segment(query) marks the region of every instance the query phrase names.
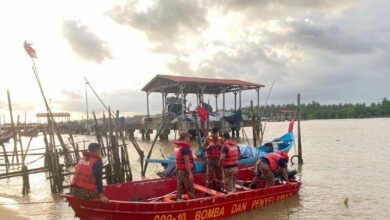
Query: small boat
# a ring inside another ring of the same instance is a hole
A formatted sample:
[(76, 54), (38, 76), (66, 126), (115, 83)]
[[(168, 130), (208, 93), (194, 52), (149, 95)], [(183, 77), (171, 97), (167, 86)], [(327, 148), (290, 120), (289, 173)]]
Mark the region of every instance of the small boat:
[(29, 137), (35, 137), (39, 134), (39, 130), (38, 130), (34, 128), (29, 128), (31, 129), (26, 129), (22, 131), (20, 131), (20, 135), (22, 136)]
[[(113, 219), (118, 220), (131, 219), (154, 220), (197, 220), (220, 219), (231, 216), (262, 207), (271, 203), (296, 195), (300, 191), (301, 182), (293, 180), (288, 184), (284, 184), (279, 181), (272, 187), (264, 188), (264, 184), (258, 184), (256, 189), (248, 188), (242, 185), (236, 184), (236, 192), (228, 194), (215, 191), (205, 187), (205, 174), (196, 174), (194, 177), (194, 185), (196, 192), (197, 198), (190, 200), (175, 201), (174, 196), (176, 192), (177, 182), (175, 177), (167, 178), (146, 180), (108, 185), (104, 187), (104, 194), (109, 198), (110, 202), (105, 204), (97, 200), (80, 200), (69, 194), (62, 194), (74, 211), (76, 216), (82, 220), (103, 219), (108, 220)], [(240, 169), (237, 178), (237, 182), (246, 183), (250, 182), (253, 177), (254, 171), (251, 169)]]
[(4, 143), (8, 143), (9, 141), (13, 136), (13, 132), (10, 130), (6, 130), (8, 131), (0, 131), (0, 144)]
[[(294, 135), (292, 130), (278, 138), (276, 138), (272, 141), (273, 147), (271, 148), (267, 147), (264, 145), (255, 147), (247, 146), (239, 146), (242, 157), (238, 162), (239, 168), (243, 168), (253, 166), (259, 158), (266, 156), (268, 153), (275, 152), (282, 150), (288, 153), (290, 149), (294, 146)], [(158, 172), (157, 174), (162, 177), (167, 177), (172, 176), (175, 169), (175, 158), (174, 154), (170, 154), (167, 159), (146, 159), (147, 162), (152, 163), (158, 163), (162, 164), (165, 168), (163, 172)], [(198, 150), (197, 157), (194, 161), (195, 167), (195, 173), (203, 173), (206, 171), (205, 158), (204, 152)]]

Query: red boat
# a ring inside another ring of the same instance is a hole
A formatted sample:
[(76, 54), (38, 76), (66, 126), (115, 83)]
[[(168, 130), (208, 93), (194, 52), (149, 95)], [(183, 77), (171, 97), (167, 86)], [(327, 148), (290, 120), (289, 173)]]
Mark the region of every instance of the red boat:
[[(119, 184), (107, 185), (104, 189), (104, 194), (110, 199), (110, 203), (104, 204), (97, 200), (87, 201), (77, 199), (69, 194), (62, 194), (66, 199), (75, 212), (75, 216), (83, 220), (96, 219), (113, 219), (117, 220), (126, 219), (159, 220), (196, 220), (219, 219), (255, 209), (286, 198), (296, 195), (299, 191), (301, 183), (293, 180), (288, 184), (277, 183), (274, 187), (264, 188), (264, 184), (257, 184), (258, 188), (252, 189), (236, 184), (236, 192), (229, 194), (220, 193), (205, 187), (205, 174), (194, 175), (195, 187), (198, 199), (178, 201), (174, 201), (174, 197), (176, 190), (176, 177), (130, 182)], [(238, 171), (237, 182), (250, 182), (253, 176), (253, 170), (248, 169)]]

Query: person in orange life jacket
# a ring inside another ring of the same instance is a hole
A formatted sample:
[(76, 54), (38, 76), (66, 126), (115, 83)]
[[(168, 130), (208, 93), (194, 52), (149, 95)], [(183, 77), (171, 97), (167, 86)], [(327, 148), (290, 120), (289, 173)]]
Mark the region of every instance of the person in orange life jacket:
[(184, 192), (184, 188), (186, 190), (191, 200), (196, 198), (194, 186), (194, 178), (192, 170), (194, 167), (193, 157), (191, 147), (189, 143), (191, 135), (187, 132), (182, 132), (179, 137), (179, 140), (174, 142), (176, 145), (174, 152), (175, 152), (176, 167), (177, 183), (177, 190), (176, 197), (178, 201), (182, 200), (182, 196)]
[(216, 178), (216, 190), (221, 191), (223, 178), (223, 171), (220, 165), (219, 161), (221, 153), (222, 144), (222, 140), (218, 133), (218, 129), (216, 128), (212, 128), (211, 133), (206, 139), (203, 145), (203, 149), (206, 153), (206, 187), (210, 188), (212, 186), (212, 182), (214, 178), (215, 175)]
[(224, 169), (224, 188), (225, 192), (229, 193), (231, 192), (235, 192), (235, 182), (238, 171), (239, 148), (237, 144), (234, 141), (230, 140), (230, 136), (229, 133), (225, 132), (222, 136), (223, 147), (222, 147), (220, 160), (220, 164)]
[(88, 151), (83, 153), (83, 157), (81, 158), (76, 166), (74, 175), (72, 180), (71, 185), (70, 193), (77, 198), (85, 200), (89, 200), (97, 198), (104, 203), (106, 203), (110, 200), (103, 194), (103, 185), (102, 176), (103, 164), (101, 158), (101, 148), (100, 144), (96, 143), (90, 143), (88, 147)]
[(264, 178), (266, 180), (266, 184), (265, 187), (269, 187), (274, 185), (275, 183), (275, 178), (274, 174), (279, 168), (280, 170), (282, 175), (288, 184), (289, 180), (287, 172), (287, 165), (289, 158), (286, 152), (281, 150), (277, 153), (270, 153), (263, 157), (256, 163), (256, 170), (255, 175), (250, 185), (251, 188), (256, 188), (257, 182), (260, 178)]

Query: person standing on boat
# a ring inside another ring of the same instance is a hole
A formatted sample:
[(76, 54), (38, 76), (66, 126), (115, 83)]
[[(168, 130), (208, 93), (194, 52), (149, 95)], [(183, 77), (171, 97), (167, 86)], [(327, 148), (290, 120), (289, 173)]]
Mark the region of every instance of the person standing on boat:
[(260, 159), (256, 164), (256, 170), (255, 175), (250, 185), (251, 188), (256, 188), (257, 181), (261, 179), (262, 178), (264, 178), (266, 182), (265, 187), (275, 186), (275, 175), (274, 175), (277, 170), (280, 169), (282, 176), (287, 183), (289, 183), (289, 180), (287, 172), (287, 165), (289, 158), (286, 152), (282, 150), (277, 153), (270, 153)]
[(191, 135), (187, 132), (182, 132), (179, 137), (179, 140), (174, 142), (176, 145), (174, 152), (175, 152), (176, 165), (177, 183), (177, 190), (176, 197), (178, 201), (182, 199), (183, 193), (185, 188), (191, 200), (196, 198), (194, 187), (194, 178), (192, 170), (194, 167), (193, 156), (190, 144), (189, 145)]
[(238, 147), (237, 143), (231, 140), (230, 141), (230, 137), (229, 133), (225, 132), (224, 134), (223, 132), (222, 139), (223, 145), (221, 153), (220, 162), (221, 165), (224, 169), (224, 191), (228, 193), (233, 192), (235, 192), (235, 182), (238, 171), (239, 148)]
[(74, 175), (72, 180), (71, 185), (70, 193), (77, 198), (84, 200), (90, 200), (98, 198), (101, 201), (105, 203), (109, 201), (107, 197), (103, 193), (103, 185), (102, 176), (103, 164), (101, 158), (101, 145), (97, 143), (90, 143), (88, 147), (88, 151), (83, 153), (83, 157), (81, 158), (76, 166)]
[(208, 136), (203, 145), (203, 150), (206, 151), (206, 187), (210, 188), (212, 185), (212, 183), (215, 175), (216, 178), (217, 186), (217, 191), (221, 191), (223, 178), (223, 171), (220, 165), (219, 158), (220, 160), (222, 144), (222, 140), (218, 133), (218, 129), (214, 127), (211, 131), (211, 134)]

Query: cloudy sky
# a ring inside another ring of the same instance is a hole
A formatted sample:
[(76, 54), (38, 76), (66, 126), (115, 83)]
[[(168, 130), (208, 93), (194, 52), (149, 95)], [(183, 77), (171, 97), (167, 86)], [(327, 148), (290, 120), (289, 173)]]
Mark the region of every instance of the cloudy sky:
[[(76, 120), (85, 112), (84, 76), (89, 80), (106, 104), (127, 114), (141, 114), (146, 112), (145, 95), (139, 90), (157, 74), (164, 74), (239, 79), (268, 85), (261, 93), (263, 101), (271, 84), (276, 81), (269, 103), (293, 103), (297, 93), (302, 93), (304, 102), (317, 101), (322, 103), (359, 102), (378, 102), (384, 97), (390, 97), (390, 51), (390, 17), (388, 12), (390, 2), (386, 0), (177, 0), (127, 0), (117, 1), (95, 0), (70, 0), (64, 1), (42, 0), (14, 0), (1, 3), (0, 11), (0, 27), (2, 27), (0, 45), (0, 113), (8, 117), (7, 108), (6, 89), (10, 90), (16, 114), (29, 112), (29, 117), (45, 109), (31, 67), (31, 61), (23, 49), (24, 39), (32, 43), (38, 54), (36, 64), (48, 98), (55, 111), (70, 111)], [(161, 96), (156, 94), (151, 97), (152, 113), (160, 112)], [(103, 111), (95, 97), (89, 92), (90, 110)], [(244, 106), (255, 97), (255, 92), (244, 92)], [(213, 103), (212, 97), (205, 97)]]

